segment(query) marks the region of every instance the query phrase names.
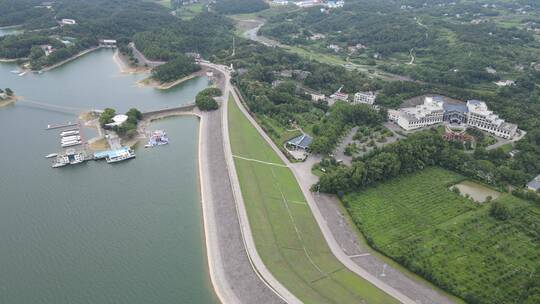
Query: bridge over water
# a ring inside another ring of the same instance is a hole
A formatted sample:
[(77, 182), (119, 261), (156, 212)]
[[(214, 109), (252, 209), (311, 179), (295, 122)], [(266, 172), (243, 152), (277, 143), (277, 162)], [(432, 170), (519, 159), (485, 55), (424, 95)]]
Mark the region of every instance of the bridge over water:
[(101, 110), (97, 110), (93, 109), (85, 108), (74, 107), (58, 105), (50, 103), (33, 100), (22, 98), (16, 101), (16, 103), (25, 106), (33, 108), (43, 109), (44, 110), (57, 112), (67, 114), (71, 114), (78, 115), (81, 113), (91, 111), (101, 112)]

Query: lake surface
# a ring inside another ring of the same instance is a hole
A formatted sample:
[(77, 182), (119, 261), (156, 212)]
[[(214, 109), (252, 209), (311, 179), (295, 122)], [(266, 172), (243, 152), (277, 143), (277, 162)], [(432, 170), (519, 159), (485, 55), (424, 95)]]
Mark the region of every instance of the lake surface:
[[(153, 303), (216, 303), (207, 270), (198, 187), (197, 150), (198, 120), (193, 117), (174, 118), (160, 121), (152, 125), (151, 129), (165, 128), (171, 141), (170, 145), (151, 149), (137, 149), (136, 159), (113, 165), (92, 161), (76, 166), (53, 170), (44, 155), (59, 150), (59, 130), (45, 131), (46, 124), (76, 120), (76, 115), (70, 113), (71, 109), (101, 109), (109, 106), (123, 112), (132, 107), (147, 110), (173, 106), (192, 101), (197, 93), (208, 85), (208, 78), (196, 78), (166, 92), (135, 85), (147, 75), (120, 74), (112, 58), (113, 51), (100, 50), (52, 71), (40, 75), (30, 74), (21, 77), (11, 71), (17, 67), (11, 64), (0, 64), (0, 88), (10, 87), (20, 96), (35, 103), (18, 102), (0, 109), (0, 241), (0, 303), (10, 304), (29, 303), (39, 304), (108, 303), (144, 304)], [(63, 108), (44, 109), (38, 104), (52, 104)]]

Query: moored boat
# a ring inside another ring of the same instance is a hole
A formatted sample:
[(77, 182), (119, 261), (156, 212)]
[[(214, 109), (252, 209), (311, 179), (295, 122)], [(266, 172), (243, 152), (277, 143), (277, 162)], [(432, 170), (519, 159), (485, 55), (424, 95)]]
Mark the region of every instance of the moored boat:
[(56, 153), (52, 153), (47, 155), (44, 157), (49, 158), (55, 157), (59, 154)]
[(125, 150), (120, 150), (116, 153), (110, 155), (106, 157), (106, 162), (109, 163), (114, 163), (119, 162), (133, 158), (135, 158), (135, 152), (131, 149), (127, 149)]
[(81, 138), (80, 136), (75, 135), (73, 136), (62, 137), (61, 139), (61, 142), (67, 142), (76, 140), (80, 140)]
[(169, 144), (169, 140), (166, 134), (163, 130), (157, 130), (152, 133), (152, 134), (147, 144), (144, 146), (145, 148), (158, 146), (163, 145)]
[(60, 136), (63, 137), (77, 135), (79, 134), (79, 130), (74, 129), (72, 130), (67, 130), (60, 133)]
[(62, 143), (61, 146), (64, 147), (69, 147), (79, 145), (82, 143), (80, 140), (73, 140), (75, 141), (70, 141)]

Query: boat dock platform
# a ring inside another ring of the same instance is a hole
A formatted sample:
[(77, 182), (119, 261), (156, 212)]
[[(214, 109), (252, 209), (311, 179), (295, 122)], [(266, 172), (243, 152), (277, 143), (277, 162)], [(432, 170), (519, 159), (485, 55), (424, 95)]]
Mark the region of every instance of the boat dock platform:
[(46, 130), (49, 130), (63, 128), (75, 126), (78, 126), (79, 124), (78, 122), (74, 123), (70, 122), (62, 124), (48, 124), (46, 128)]

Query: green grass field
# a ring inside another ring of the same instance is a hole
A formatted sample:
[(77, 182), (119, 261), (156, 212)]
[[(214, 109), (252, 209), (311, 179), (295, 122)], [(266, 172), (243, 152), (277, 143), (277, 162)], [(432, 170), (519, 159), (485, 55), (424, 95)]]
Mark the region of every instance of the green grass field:
[(497, 199), (510, 208), (512, 216), (508, 221), (497, 221), (488, 214), (489, 204), (479, 205), (448, 190), (448, 186), (463, 179), (461, 175), (439, 168), (429, 168), (421, 172), (398, 178), (361, 192), (347, 196), (344, 200), (353, 219), (370, 243), (376, 248), (390, 257), (443, 288), (463, 298), (470, 303), (536, 303), (526, 298), (531, 294), (526, 288), (537, 279), (540, 268), (540, 210), (538, 206), (506, 194)]
[(331, 253), (318, 226), (292, 173), (283, 163), (250, 123), (231, 98), (228, 105), (230, 136), (233, 154), (248, 159), (255, 159), (269, 164), (239, 158), (235, 156), (235, 163), (254, 238), (258, 252), (265, 264), (276, 278), (297, 297), (306, 303), (397, 303), (395, 300), (345, 268)]

